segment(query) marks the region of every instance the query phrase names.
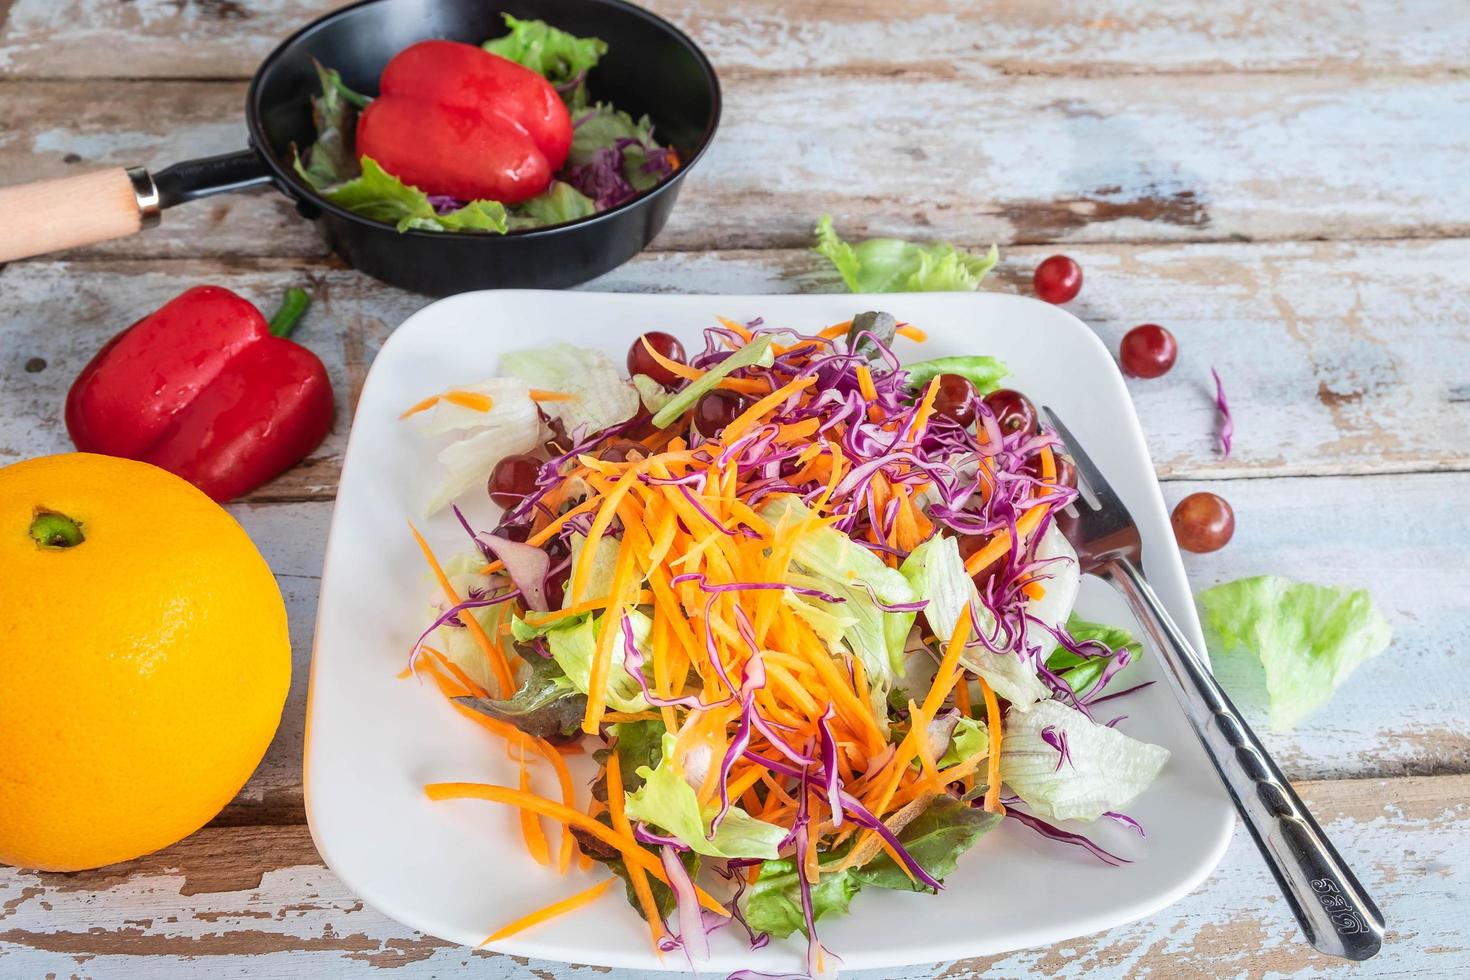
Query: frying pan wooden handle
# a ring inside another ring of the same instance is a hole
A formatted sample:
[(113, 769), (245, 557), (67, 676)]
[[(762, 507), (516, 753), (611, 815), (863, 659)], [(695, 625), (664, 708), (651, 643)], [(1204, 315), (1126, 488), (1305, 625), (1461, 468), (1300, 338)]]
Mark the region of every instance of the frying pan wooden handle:
[(0, 263), (130, 235), (158, 222), (159, 198), (151, 176), (144, 169), (119, 167), (76, 176), (0, 188)]

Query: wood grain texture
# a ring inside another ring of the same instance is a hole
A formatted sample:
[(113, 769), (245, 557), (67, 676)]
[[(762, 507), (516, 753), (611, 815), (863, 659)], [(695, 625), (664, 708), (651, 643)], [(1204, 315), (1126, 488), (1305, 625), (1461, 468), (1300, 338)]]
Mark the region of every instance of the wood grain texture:
[[(1069, 308), (1091, 324), (1111, 347), (1138, 321), (1163, 322), (1179, 337), (1182, 352), (1177, 368), (1163, 380), (1129, 382), (1159, 473), (1166, 479), (1420, 471), (1470, 468), (1470, 287), (1462, 273), (1470, 262), (1470, 241), (1394, 243), (1212, 244), (1185, 247), (1105, 246), (1072, 249), (1089, 275), (1084, 293)], [(306, 285), (318, 299), (296, 338), (323, 356), (338, 396), (339, 418), (332, 436), (310, 459), (252, 495), (255, 500), (320, 499), (334, 493), (353, 395), (387, 332), (427, 301), (323, 263), (242, 260), (225, 262), (24, 262), (0, 270), (0, 457), (20, 458), (68, 448), (61, 412), (67, 386), (103, 340), (193, 282), (215, 281), (270, 309), (287, 286)], [(647, 253), (588, 287), (624, 292), (688, 289), (743, 293), (831, 289), (820, 260), (806, 251)], [(1223, 460), (1214, 447), (1215, 413), (1209, 367), (1220, 370), (1236, 414), (1235, 453)], [(1009, 248), (987, 289), (1028, 292), (1030, 271), (1047, 250)]]
[[(1470, 37), (1470, 24), (1430, 5), (1368, 0), (1333, 3), (1322, 0), (1277, 6), (1230, 0), (1203, 7), (1185, 0), (1155, 3), (1075, 0), (1059, 3), (968, 2), (964, 0), (918, 0), (904, 5), (902, 16), (886, 1), (751, 0), (733, 5), (716, 0), (650, 0), (646, 4), (688, 31), (725, 73), (782, 72), (795, 70), (944, 72), (959, 64), (999, 73), (1096, 75), (1214, 71), (1427, 70), (1461, 66)], [(144, 0), (15, 0), (8, 29), (0, 42), (0, 72), (12, 76), (247, 78), (280, 39), (337, 4), (302, 0)]]
[[(1200, 241), (1462, 236), (1470, 232), (1470, 183), (1462, 179), (1463, 161), (1470, 157), (1470, 77), (1293, 76), (1286, 85), (1263, 85), (1253, 76), (1118, 77), (1098, 86), (1071, 78), (1033, 77), (834, 76), (817, 85), (785, 73), (730, 79), (721, 130), (707, 156), (689, 176), (658, 249), (804, 247), (818, 214), (830, 210), (845, 234), (940, 238), (968, 244), (1058, 242)], [(159, 165), (244, 147), (243, 82), (109, 82), (114, 97), (99, 101), (93, 82), (0, 82), (0, 173), (7, 182), (54, 177), (79, 164)], [(88, 249), (82, 254), (115, 256), (322, 255), (324, 249), (284, 195), (258, 189), (171, 209), (149, 234)], [(863, 106), (863, 125), (852, 124), (854, 106)]]
[[(469, 972), (496, 980), (565, 980), (610, 975), (605, 971), (475, 952), (410, 931), (366, 906), (321, 865), (305, 827), (208, 828), (164, 852), (101, 871), (71, 875), (38, 874), (0, 868), (0, 975), (22, 977), (59, 970), (86, 976), (194, 977), (206, 972), (217, 975), (338, 977), (387, 974), (405, 980)], [(1316, 977), (1413, 976), (1452, 977), (1470, 970), (1460, 909), (1470, 896), (1463, 870), (1463, 840), (1470, 831), (1470, 776), (1307, 782), (1297, 787), (1385, 909), (1391, 928), (1383, 953), (1370, 964), (1354, 966), (1325, 958), (1305, 946), (1245, 833), (1239, 830), (1222, 864), (1204, 885), (1172, 907), (1146, 920), (1052, 947), (882, 973), (887, 980), (942, 976), (951, 980), (1042, 975), (1073, 980), (1102, 975), (1168, 977), (1298, 975)], [(668, 975), (616, 970), (617, 980), (649, 980)], [(523, 912), (508, 895), (506, 919)], [(851, 974), (853, 980), (880, 980), (877, 972)], [(922, 914), (924, 896), (913, 895), (914, 914)], [(1079, 859), (1059, 851), (1057, 862)]]

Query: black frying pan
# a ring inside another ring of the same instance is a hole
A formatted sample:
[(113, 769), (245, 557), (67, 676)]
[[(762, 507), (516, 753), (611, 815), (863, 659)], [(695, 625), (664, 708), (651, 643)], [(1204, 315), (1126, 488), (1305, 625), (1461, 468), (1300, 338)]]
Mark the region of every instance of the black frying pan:
[[(175, 164), (153, 174), (142, 168), (120, 168), (0, 190), (0, 262), (124, 236), (157, 223), (161, 210), (202, 197), (270, 183), (295, 199), (299, 213), (314, 221), (329, 246), (352, 266), (391, 284), (434, 295), (497, 287), (559, 288), (588, 280), (621, 264), (646, 246), (665, 224), (684, 178), (711, 141), (721, 112), (720, 87), (710, 62), (688, 37), (663, 19), (621, 0), (364, 0), (314, 21), (283, 42), (260, 66), (249, 88), (246, 106), (250, 147), (240, 152)], [(610, 49), (588, 79), (590, 94), (636, 116), (649, 114), (660, 142), (674, 145), (683, 164), (675, 174), (635, 199), (593, 217), (552, 227), (493, 235), (408, 231), (358, 216), (317, 197), (291, 168), (290, 145), (309, 146), (314, 140), (309, 98), (321, 90), (311, 59), (338, 70), (349, 88), (375, 94), (381, 69), (400, 50), (423, 39), (440, 38), (476, 43), (505, 33), (501, 13), (541, 19), (577, 35), (602, 37)]]

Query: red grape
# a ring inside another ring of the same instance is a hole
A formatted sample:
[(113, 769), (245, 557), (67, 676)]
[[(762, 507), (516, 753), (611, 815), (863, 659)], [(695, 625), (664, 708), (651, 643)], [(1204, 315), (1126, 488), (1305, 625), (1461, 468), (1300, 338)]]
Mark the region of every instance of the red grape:
[(1077, 296), (1082, 286), (1083, 277), (1081, 267), (1072, 259), (1063, 255), (1053, 255), (1039, 264), (1033, 275), (1033, 287), (1037, 297), (1049, 303), (1060, 304), (1068, 302)]
[(537, 457), (527, 454), (516, 454), (505, 457), (494, 468), (488, 482), (488, 489), (491, 499), (497, 504), (507, 509), (521, 503), (524, 497), (535, 490), (537, 477), (542, 463)]
[(644, 346), (644, 339), (659, 354), (669, 360), (685, 364), (686, 355), (681, 343), (674, 337), (664, 332), (652, 331), (641, 335), (631, 346), (627, 355), (626, 364), (629, 375), (644, 374), (663, 386), (674, 385), (680, 378), (655, 360)]
[(747, 407), (745, 399), (734, 393), (717, 389), (703, 396), (696, 405), (694, 413), (694, 424), (698, 431), (707, 438), (715, 438), (721, 430), (735, 420)]
[(1169, 371), (1175, 363), (1178, 351), (1176, 339), (1168, 330), (1156, 324), (1144, 324), (1131, 329), (1124, 337), (1120, 346), (1120, 362), (1125, 372), (1135, 377), (1149, 379), (1161, 376)]
[(995, 417), (1002, 433), (1008, 435), (1018, 432), (1032, 433), (1037, 429), (1037, 413), (1031, 401), (1024, 395), (1012, 389), (999, 389), (985, 396), (984, 402)]
[(1197, 492), (1186, 497), (1177, 504), (1171, 516), (1171, 521), (1177, 541), (1183, 549), (1198, 553), (1213, 552), (1225, 546), (1232, 538), (1236, 526), (1232, 508), (1221, 496), (1207, 492)]
[(977, 392), (972, 383), (965, 377), (953, 374), (940, 374), (934, 405), (934, 413), (951, 419), (962, 427), (968, 427), (975, 419), (974, 399)]

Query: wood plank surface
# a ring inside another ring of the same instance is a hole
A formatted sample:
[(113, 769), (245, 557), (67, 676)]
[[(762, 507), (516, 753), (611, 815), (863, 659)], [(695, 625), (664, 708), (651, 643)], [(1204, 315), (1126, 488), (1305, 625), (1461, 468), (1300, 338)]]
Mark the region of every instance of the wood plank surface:
[[(1320, 1), (1278, 5), (1228, 0), (1203, 7), (1188, 0), (1157, 2), (1086, 0), (1030, 4), (988, 0), (918, 0), (897, 8), (886, 0), (749, 0), (735, 5), (718, 0), (649, 0), (644, 4), (674, 21), (695, 39), (724, 73), (793, 71), (944, 72), (959, 66), (982, 67), (996, 73), (1102, 75), (1217, 71), (1430, 70), (1461, 66), (1470, 37), (1470, 22), (1446, 8), (1387, 0)], [(248, 78), (281, 39), (337, 4), (304, 0), (13, 0), (8, 30), (0, 43), (0, 73), (11, 76)]]
[[(1059, 242), (1205, 241), (1465, 236), (1470, 229), (1470, 184), (1462, 175), (1470, 150), (1470, 77), (1292, 75), (1289, 85), (1262, 85), (1256, 76), (1117, 77), (1101, 85), (1054, 77), (834, 76), (817, 85), (784, 73), (732, 79), (717, 142), (689, 175), (658, 249), (804, 247), (817, 216), (830, 210), (846, 234), (945, 238), (964, 244)], [(245, 144), (243, 82), (109, 81), (110, 98), (98, 99), (96, 83), (82, 81), (0, 82), (0, 173), (8, 183), (45, 178), (106, 164), (162, 166), (184, 158), (241, 149)], [(320, 255), (325, 251), (286, 198), (268, 189), (171, 208), (158, 230), (86, 249), (83, 254), (115, 256)], [(853, 125), (853, 106), (863, 106), (862, 125)]]
[[(65, 974), (175, 978), (202, 976), (295, 977), (391, 976), (403, 980), (472, 973), (479, 977), (571, 980), (609, 975), (607, 971), (474, 952), (413, 932), (366, 906), (321, 865), (305, 826), (209, 828), (158, 854), (104, 870), (68, 875), (33, 873), (0, 868), (0, 975), (20, 977)], [(1470, 971), (1461, 911), (1470, 894), (1463, 871), (1463, 842), (1470, 831), (1470, 775), (1423, 778), (1304, 782), (1298, 788), (1381, 903), (1392, 926), (1384, 950), (1372, 964), (1352, 965), (1322, 957), (1305, 945), (1243, 829), (1239, 830), (1218, 870), (1194, 893), (1149, 919), (1052, 947), (894, 971), (852, 973), (852, 980), (916, 980), (922, 976), (961, 980), (1038, 975), (1074, 980), (1102, 975), (1189, 978), (1204, 976), (1349, 978), (1368, 976), (1455, 977)], [(648, 980), (668, 974), (615, 971), (618, 980)], [(508, 895), (506, 919), (523, 912)], [(924, 895), (913, 895), (914, 914), (922, 914)], [(1057, 862), (1080, 859), (1059, 851)]]
[[(1250, 0), (1064, 0), (1054, 3), (856, 0), (641, 0), (689, 31), (720, 69), (726, 101), (721, 131), (653, 249), (587, 287), (620, 291), (783, 292), (834, 289), (823, 263), (806, 251), (815, 217), (831, 211), (846, 236), (890, 234), (1004, 248), (988, 289), (1027, 293), (1034, 264), (1061, 249), (1082, 261), (1088, 283), (1070, 308), (1112, 346), (1136, 322), (1162, 322), (1180, 338), (1180, 363), (1166, 379), (1128, 382), (1170, 503), (1202, 488), (1225, 495), (1237, 510), (1237, 538), (1220, 554), (1185, 557), (1193, 587), (1265, 572), (1370, 589), (1395, 629), (1395, 642), (1293, 733), (1260, 733), (1384, 908), (1391, 930), (1381, 957), (1356, 966), (1323, 958), (1305, 946), (1243, 831), (1207, 884), (1152, 919), (1045, 949), (885, 972), (884, 980), (999, 977), (1458, 977), (1470, 975), (1463, 848), (1470, 830), (1470, 675), (1460, 669), (1470, 616), (1470, 262), (1470, 6), (1378, 0), (1266, 5)], [(232, 509), (273, 566), (287, 604), (296, 672), (280, 732), (247, 788), (208, 828), (163, 853), (98, 872), (56, 876), (0, 867), (0, 977), (372, 976), (576, 980), (608, 972), (473, 952), (412, 932), (368, 907), (322, 865), (304, 823), (301, 776), (306, 687), (321, 561), (351, 408), (372, 358), (393, 327), (427, 301), (343, 269), (282, 194), (264, 189), (181, 206), (145, 235), (0, 268), (0, 463), (69, 448), (60, 412), (68, 383), (105, 338), (192, 283), (218, 282), (269, 308), (288, 285), (307, 285), (318, 300), (299, 337), (325, 359), (340, 404), (337, 428), (314, 456)], [(0, 0), (0, 185), (123, 164), (152, 166), (243, 148), (245, 79), (285, 35), (336, 4), (315, 0)], [(1217, 656), (1216, 670), (1251, 722), (1264, 729), (1265, 693), (1246, 661)], [(1222, 372), (1237, 420), (1236, 453), (1223, 460), (1213, 447), (1212, 365)], [(653, 980), (654, 974), (613, 971), (618, 980)]]
[[(1138, 321), (1165, 323), (1181, 340), (1181, 362), (1164, 380), (1129, 382), (1159, 473), (1166, 479), (1464, 469), (1470, 465), (1470, 286), (1470, 241), (1388, 243), (1210, 244), (1185, 247), (1103, 246), (1070, 249), (1087, 270), (1087, 287), (1069, 308), (1091, 324), (1111, 347)], [(297, 337), (324, 357), (339, 399), (339, 419), (334, 433), (313, 457), (256, 493), (253, 499), (316, 499), (334, 493), (351, 405), (373, 354), (392, 328), (427, 301), (326, 264), (277, 261), (107, 262), (18, 262), (0, 272), (0, 318), (7, 339), (0, 349), (0, 457), (20, 458), (68, 448), (61, 413), (68, 384), (104, 339), (193, 282), (214, 282), (236, 290), (268, 309), (291, 284), (311, 287), (319, 299)], [(805, 251), (645, 254), (588, 287), (638, 291), (694, 288), (743, 293), (832, 288), (821, 276), (824, 261)], [(1237, 418), (1235, 453), (1223, 460), (1214, 447), (1215, 413), (1209, 367), (1221, 371)], [(1029, 271), (1048, 250), (1014, 247), (986, 288), (1029, 293)]]

